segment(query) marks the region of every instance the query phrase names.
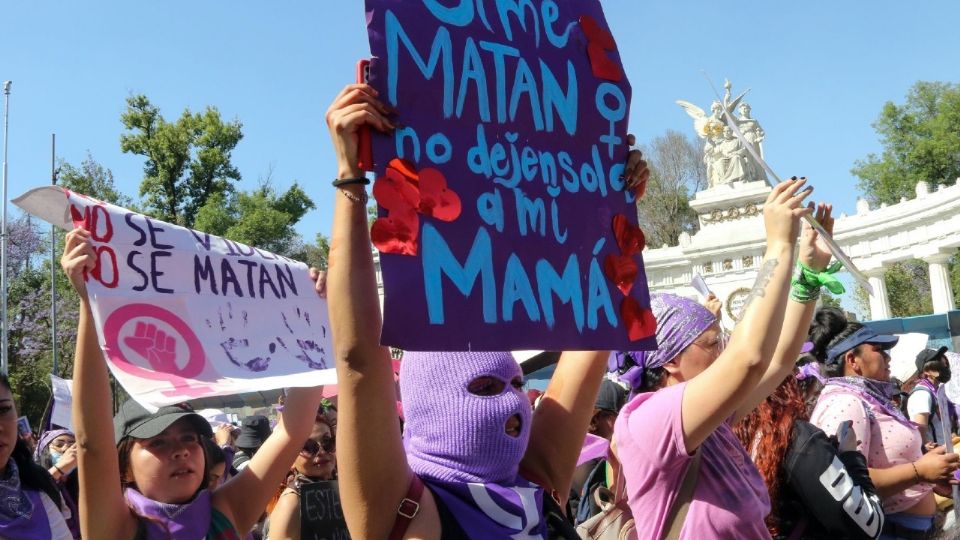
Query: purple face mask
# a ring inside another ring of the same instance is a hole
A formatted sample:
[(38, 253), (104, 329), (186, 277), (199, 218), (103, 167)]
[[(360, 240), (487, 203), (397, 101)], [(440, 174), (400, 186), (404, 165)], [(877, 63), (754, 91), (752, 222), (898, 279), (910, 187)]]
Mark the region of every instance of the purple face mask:
[[(406, 352), (401, 363), (399, 384), (403, 401), (405, 424), (404, 442), (411, 470), (423, 478), (452, 482), (508, 483), (515, 480), (520, 462), (528, 443), (532, 413), (528, 400), (522, 390), (511, 385), (512, 380), (523, 375), (520, 368), (509, 352)], [(480, 397), (467, 390), (470, 383), (480, 377), (491, 377), (504, 384), (502, 392)], [(508, 420), (517, 414), (521, 421), (519, 436), (512, 436), (504, 430)]]

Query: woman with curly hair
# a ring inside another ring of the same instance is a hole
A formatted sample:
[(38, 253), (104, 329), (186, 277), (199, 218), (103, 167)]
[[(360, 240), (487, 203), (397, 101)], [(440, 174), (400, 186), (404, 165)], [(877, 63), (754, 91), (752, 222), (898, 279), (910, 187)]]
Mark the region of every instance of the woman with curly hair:
[(867, 472), (866, 459), (856, 449), (857, 441), (849, 423), (842, 424), (835, 439), (827, 437), (825, 433), (808, 422), (809, 412), (805, 393), (795, 376), (791, 375), (771, 395), (737, 425), (735, 431), (738, 438), (750, 454), (768, 489), (771, 501), (771, 511), (765, 521), (774, 539), (832, 539), (839, 538), (874, 539), (881, 533), (883, 522), (882, 506)]

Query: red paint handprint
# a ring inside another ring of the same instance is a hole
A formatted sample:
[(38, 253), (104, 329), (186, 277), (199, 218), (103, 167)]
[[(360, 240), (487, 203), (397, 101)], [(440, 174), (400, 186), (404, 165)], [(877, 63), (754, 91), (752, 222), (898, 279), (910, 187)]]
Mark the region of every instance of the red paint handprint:
[(176, 339), (168, 335), (151, 323), (137, 322), (134, 335), (124, 339), (124, 343), (143, 358), (147, 360), (154, 370), (169, 373), (178, 373), (180, 370), (176, 363)]

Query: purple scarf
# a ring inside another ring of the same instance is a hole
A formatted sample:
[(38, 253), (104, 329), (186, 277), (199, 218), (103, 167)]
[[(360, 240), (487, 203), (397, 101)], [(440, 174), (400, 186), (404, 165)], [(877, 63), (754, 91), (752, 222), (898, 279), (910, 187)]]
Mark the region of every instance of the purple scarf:
[(855, 395), (865, 402), (879, 409), (905, 426), (916, 429), (916, 424), (906, 418), (900, 410), (893, 403), (891, 398), (896, 392), (896, 387), (890, 381), (879, 381), (858, 376), (827, 378), (824, 389), (834, 386), (839, 387)]
[(149, 499), (134, 489), (128, 487), (125, 491), (125, 496), (128, 503), (145, 527), (147, 540), (168, 540), (172, 538), (195, 539), (205, 539), (210, 528), (212, 512), (211, 495), (209, 491), (204, 489), (190, 502), (182, 505), (162, 503)]
[(543, 514), (544, 489), (518, 476), (512, 486), (487, 483), (445, 482), (423, 478), (433, 494), (441, 499), (444, 505), (456, 518), (458, 523), (470, 539), (509, 538), (546, 538), (547, 529)]
[(13, 459), (9, 459), (5, 470), (0, 477), (0, 538), (11, 539), (28, 539), (50, 537), (50, 527), (48, 518), (38, 491), (22, 489), (17, 465)]

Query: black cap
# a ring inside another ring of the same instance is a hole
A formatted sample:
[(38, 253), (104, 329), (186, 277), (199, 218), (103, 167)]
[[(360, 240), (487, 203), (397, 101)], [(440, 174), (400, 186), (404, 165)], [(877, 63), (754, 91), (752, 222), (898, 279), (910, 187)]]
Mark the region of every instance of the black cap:
[(596, 409), (607, 410), (615, 412), (619, 412), (626, 401), (628, 394), (627, 390), (612, 380), (604, 378), (601, 384), (595, 406)]
[(134, 400), (130, 399), (125, 402), (114, 419), (115, 442), (119, 444), (124, 438), (131, 437), (138, 439), (147, 439), (158, 435), (178, 420), (185, 418), (189, 420), (201, 436), (209, 437), (213, 436), (212, 430), (208, 421), (195, 412), (187, 404), (166, 406), (159, 408), (155, 413), (151, 413)]
[(271, 431), (268, 417), (261, 415), (253, 415), (244, 418), (241, 424), (240, 433), (236, 441), (237, 448), (259, 448), (271, 434)]
[(920, 351), (916, 357), (916, 365), (918, 373), (922, 375), (924, 365), (928, 362), (933, 361), (939, 358), (945, 358), (945, 352), (949, 350), (947, 346), (943, 346), (938, 349), (931, 349), (927, 348)]

